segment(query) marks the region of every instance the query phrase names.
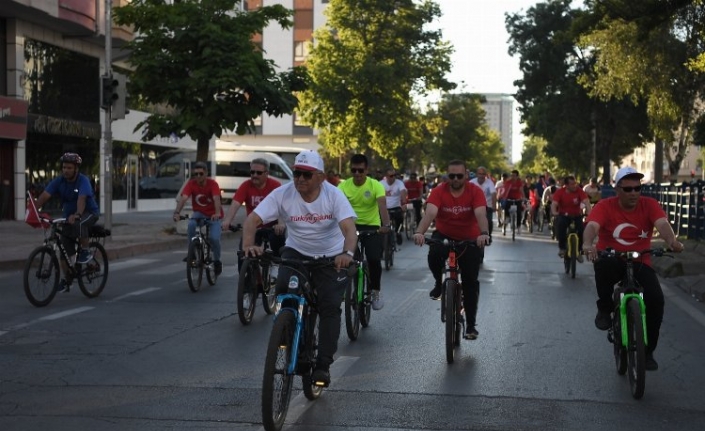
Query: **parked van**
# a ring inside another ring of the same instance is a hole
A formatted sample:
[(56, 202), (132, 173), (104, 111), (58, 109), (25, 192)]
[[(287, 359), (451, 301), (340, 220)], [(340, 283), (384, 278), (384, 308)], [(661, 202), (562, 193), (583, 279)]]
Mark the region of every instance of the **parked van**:
[(285, 184), (293, 180), (293, 172), (284, 160), (276, 154), (268, 152), (256, 152), (232, 150), (217, 150), (215, 157), (215, 174), (214, 178), (218, 183), (221, 189), (222, 198), (225, 203), (230, 202), (235, 192), (243, 182), (250, 178), (250, 162), (256, 158), (263, 158), (269, 162), (269, 177), (277, 180), (283, 184)]

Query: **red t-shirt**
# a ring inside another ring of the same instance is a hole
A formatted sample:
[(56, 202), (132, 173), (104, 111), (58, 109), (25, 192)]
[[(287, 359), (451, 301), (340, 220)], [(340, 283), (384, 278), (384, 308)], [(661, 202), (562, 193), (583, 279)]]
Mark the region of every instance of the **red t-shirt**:
[(438, 212), (436, 218), (436, 230), (445, 236), (455, 240), (472, 240), (477, 238), (480, 234), (480, 229), (473, 209), (486, 206), (486, 199), (483, 190), (479, 187), (473, 184), (466, 184), (462, 194), (456, 198), (451, 193), (449, 183), (444, 183), (434, 188), (427, 201), (438, 208)]
[[(641, 196), (635, 209), (631, 211), (626, 211), (619, 206), (617, 197), (602, 199), (596, 204), (588, 217), (587, 222), (594, 221), (600, 225), (598, 235), (597, 250), (603, 250), (610, 248), (619, 251), (642, 251), (650, 248), (652, 235), (655, 221), (667, 216), (658, 202), (653, 198)], [(650, 265), (651, 263), (650, 255), (646, 255), (642, 258), (644, 263)]]
[[(208, 217), (210, 217), (215, 214), (214, 196), (221, 197), (220, 187), (214, 179), (207, 178), (205, 183), (201, 188), (198, 184), (196, 179), (192, 179), (187, 183), (182, 192), (182, 195), (187, 196), (191, 196), (192, 202), (193, 210), (201, 213)], [(220, 216), (223, 216), (222, 206)]]
[(552, 196), (552, 202), (558, 202), (558, 213), (562, 215), (566, 214), (570, 216), (578, 216), (582, 214), (582, 210), (580, 206), (581, 202), (588, 198), (587, 194), (581, 189), (577, 188), (575, 192), (570, 192), (564, 187), (557, 190)]
[(523, 181), (518, 178), (515, 180), (507, 179), (503, 184), (505, 189), (504, 193), (505, 199), (516, 200), (522, 199), (522, 192), (524, 185)]
[(233, 200), (245, 206), (247, 215), (249, 215), (266, 196), (272, 191), (282, 185), (280, 182), (272, 178), (268, 178), (262, 190), (255, 187), (251, 180), (247, 180), (241, 185), (233, 196)]
[(421, 181), (417, 180), (408, 180), (404, 182), (407, 192), (407, 198), (408, 200), (421, 198), (423, 191), (424, 185)]

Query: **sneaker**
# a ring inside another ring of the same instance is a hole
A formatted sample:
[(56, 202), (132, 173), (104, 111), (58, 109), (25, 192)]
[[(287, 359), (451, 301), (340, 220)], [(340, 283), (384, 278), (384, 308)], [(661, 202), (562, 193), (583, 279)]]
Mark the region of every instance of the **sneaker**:
[(62, 292), (66, 293), (70, 292), (70, 284), (72, 284), (66, 281), (68, 280), (62, 279), (61, 279), (57, 287), (56, 291), (58, 292)]
[(475, 327), (473, 326), (471, 327), (469, 326), (466, 331), (463, 337), (467, 340), (475, 340), (477, 339), (479, 334)]
[(222, 272), (222, 262), (220, 261), (214, 261), (214, 265), (215, 273), (216, 276), (220, 275)]
[(396, 239), (397, 245), (401, 245), (402, 243), (402, 237), (401, 233), (396, 233)]
[(384, 301), (381, 297), (380, 291), (378, 290), (372, 290), (371, 293), (371, 297), (372, 301), (371, 305), (374, 310), (381, 310), (384, 306)]
[(330, 383), (331, 378), (330, 377), (330, 373), (328, 369), (324, 367), (317, 367), (314, 371), (311, 376), (311, 381), (315, 386), (324, 387), (328, 387)]
[(434, 288), (429, 292), (430, 299), (435, 300), (440, 300), (440, 299), (442, 292), (441, 285), (439, 284), (435, 284)]
[(600, 310), (599, 309), (595, 319), (595, 325), (598, 329), (603, 331), (607, 330), (611, 327), (612, 323), (612, 319), (611, 318), (610, 313)]
[(581, 254), (577, 256), (577, 259), (576, 257), (577, 262), (582, 263), (584, 262), (584, 258), (582, 254)]
[(654, 371), (658, 370), (658, 364), (655, 360), (652, 352), (648, 352), (647, 354), (646, 352), (645, 365), (645, 369), (649, 371)]
[(88, 263), (92, 259), (92, 255), (89, 249), (81, 249), (78, 255), (76, 262), (80, 264), (84, 264)]
[(566, 251), (567, 250), (562, 249), (560, 249), (558, 253), (559, 258), (563, 259), (564, 257), (565, 259)]

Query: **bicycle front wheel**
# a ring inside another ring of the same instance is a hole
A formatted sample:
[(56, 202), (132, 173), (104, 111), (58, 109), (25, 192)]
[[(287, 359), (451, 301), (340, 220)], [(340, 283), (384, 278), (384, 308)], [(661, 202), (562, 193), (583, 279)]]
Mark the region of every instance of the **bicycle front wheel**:
[(411, 240), (413, 236), (415, 228), (415, 216), (411, 211), (407, 211), (405, 217), (404, 224), (405, 228), (405, 232), (407, 240)]
[(392, 265), (394, 242), (394, 237), (393, 239), (394, 233), (392, 232), (387, 235), (387, 240), (385, 241), (384, 254), (384, 258), (385, 270), (389, 271)]
[(318, 313), (311, 311), (307, 319), (305, 327), (306, 335), (304, 344), (305, 348), (304, 356), (307, 358), (309, 364), (310, 364), (308, 373), (302, 373), (302, 386), (305, 397), (310, 400), (315, 400), (319, 398), (322, 393), (324, 388), (315, 384), (312, 380), (311, 377), (318, 351), (319, 322)]
[(257, 261), (247, 258), (243, 262), (241, 270), (239, 275), (237, 297), (237, 310), (239, 319), (243, 325), (248, 325), (251, 321), (253, 317), (256, 304), (256, 300), (258, 292), (258, 286), (257, 288), (259, 266)]
[(54, 297), (59, 284), (60, 270), (59, 262), (52, 248), (48, 246), (40, 246), (31, 252), (25, 264), (23, 278), (24, 290), (27, 298), (31, 304), (37, 307), (42, 307), (48, 305)]
[(351, 341), (354, 341), (358, 338), (360, 326), (360, 305), (358, 302), (357, 287), (361, 269), (363, 268), (359, 268), (357, 273), (352, 279), (346, 288), (344, 301), (345, 305), (345, 319), (346, 329), (348, 336)]
[(627, 315), (628, 339), (627, 353), (628, 373), (631, 391), (633, 398), (639, 399), (643, 396), (645, 388), (645, 350), (644, 329), (639, 302), (635, 298), (628, 301), (626, 309)]
[(516, 230), (517, 216), (515, 212), (514, 211), (511, 215), (510, 219), (511, 223), (511, 227), (512, 241), (515, 241), (516, 234)]
[(199, 239), (194, 239), (189, 243), (187, 262), (187, 279), (191, 292), (197, 292), (200, 290), (203, 274), (204, 259), (203, 250)]
[(459, 287), (456, 281), (448, 279), (446, 283), (445, 291), (446, 301), (445, 313), (446, 317), (445, 326), (445, 346), (447, 362), (450, 364), (454, 362), (454, 356), (456, 344), (457, 314), (456, 291)]
[(272, 275), (273, 266), (262, 267), (262, 278), (263, 282), (262, 293), (262, 303), (264, 310), (267, 314), (273, 314), (276, 303), (276, 276)]
[(367, 261), (363, 261), (363, 284), (362, 289), (363, 299), (360, 304), (358, 300), (359, 308), (360, 322), (362, 327), (364, 328), (368, 327), (371, 319), (371, 290), (369, 278), (369, 272), (368, 265)]
[(106, 251), (102, 245), (98, 241), (94, 241), (89, 244), (89, 250), (92, 256), (91, 260), (87, 263), (77, 265), (78, 275), (78, 284), (80, 289), (85, 296), (89, 298), (93, 298), (99, 296), (106, 284), (108, 276), (108, 259)]
[(284, 423), (288, 409), (293, 385), (293, 374), (288, 373), (289, 365), (292, 359), (293, 342), (296, 320), (293, 312), (289, 310), (282, 310), (275, 320), (270, 337), (265, 362), (262, 392), (262, 415), (264, 428), (268, 431), (280, 431)]

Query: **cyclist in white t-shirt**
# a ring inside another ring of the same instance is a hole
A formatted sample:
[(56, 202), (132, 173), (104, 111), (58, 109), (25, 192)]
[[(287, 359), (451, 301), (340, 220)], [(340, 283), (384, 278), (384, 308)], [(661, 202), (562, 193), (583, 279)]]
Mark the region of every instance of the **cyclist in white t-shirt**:
[[(311, 274), (313, 286), (317, 286), (317, 304), (320, 317), (318, 355), (314, 372), (312, 376), (313, 381), (330, 382), (329, 368), (337, 348), (341, 322), (341, 299), (350, 280), (345, 269), (350, 265), (356, 249), (357, 235), (355, 223), (356, 215), (346, 196), (336, 187), (326, 181), (323, 161), (316, 151), (303, 151), (296, 156), (294, 167), (294, 181), (277, 188), (261, 201), (243, 223), (243, 250), (249, 255), (262, 255), (263, 249), (255, 244), (255, 233), (259, 225), (283, 219), (288, 230), (285, 245), (281, 252), (281, 258), (311, 259), (324, 256), (335, 257), (335, 267), (324, 268)], [(281, 266), (277, 280), (277, 293), (286, 292), (293, 270)]]
[(395, 225), (396, 241), (398, 246), (402, 244), (402, 239), (401, 230), (403, 226), (403, 217), (402, 204), (406, 204), (407, 198), (407, 190), (403, 182), (396, 177), (396, 173), (394, 169), (390, 168), (386, 172), (386, 177), (381, 182), (384, 187), (387, 207), (390, 218), (394, 221)]

